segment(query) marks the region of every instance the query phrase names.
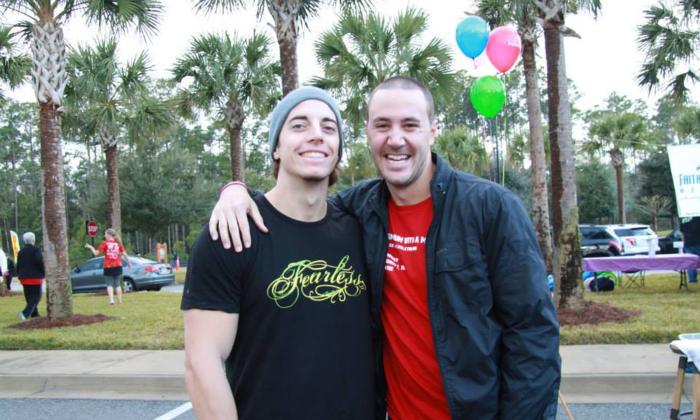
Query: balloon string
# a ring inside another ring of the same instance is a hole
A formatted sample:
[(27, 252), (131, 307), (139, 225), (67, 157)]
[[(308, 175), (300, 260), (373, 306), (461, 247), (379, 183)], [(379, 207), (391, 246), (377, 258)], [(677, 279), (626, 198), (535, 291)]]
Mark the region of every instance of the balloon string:
[[(503, 111), (504, 128), (505, 136), (505, 147), (508, 143), (508, 136), (510, 135), (509, 131), (508, 120), (508, 93), (507, 74), (503, 72), (504, 83), (505, 105)], [(504, 185), (505, 183), (505, 158), (502, 170), (503, 172), (501, 177), (502, 181), (501, 184)]]

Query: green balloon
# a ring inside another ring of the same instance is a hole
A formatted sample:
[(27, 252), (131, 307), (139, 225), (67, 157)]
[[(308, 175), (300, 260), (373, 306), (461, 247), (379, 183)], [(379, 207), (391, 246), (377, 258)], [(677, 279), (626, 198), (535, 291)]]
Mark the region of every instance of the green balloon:
[(491, 118), (498, 114), (504, 106), (506, 98), (505, 91), (505, 87), (502, 81), (495, 76), (483, 76), (476, 80), (472, 85), (470, 91), (470, 97), (473, 107), (482, 115), (486, 118)]

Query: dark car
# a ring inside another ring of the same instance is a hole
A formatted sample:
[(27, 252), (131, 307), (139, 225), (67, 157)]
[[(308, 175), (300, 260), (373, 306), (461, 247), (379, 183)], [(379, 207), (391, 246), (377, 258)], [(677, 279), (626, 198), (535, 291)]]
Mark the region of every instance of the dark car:
[[(159, 290), (164, 286), (170, 285), (174, 283), (174, 274), (172, 268), (167, 264), (162, 264), (148, 259), (132, 256), (129, 259), (133, 267), (129, 268), (126, 260), (122, 257), (123, 273), (123, 287), (125, 292), (141, 290)], [(89, 260), (80, 266), (73, 269), (70, 277), (73, 292), (83, 292), (103, 290), (106, 288), (103, 273), (103, 266), (104, 256), (99, 256)]]
[(601, 225), (596, 225), (584, 224), (579, 226), (582, 253), (584, 258), (593, 257), (601, 257), (618, 256), (621, 254), (622, 246), (607, 230), (607, 226)]
[(674, 248), (674, 242), (678, 242), (682, 241), (682, 238), (679, 225), (669, 233), (663, 237), (659, 238), (659, 245), (661, 254), (667, 254), (678, 253), (680, 249)]

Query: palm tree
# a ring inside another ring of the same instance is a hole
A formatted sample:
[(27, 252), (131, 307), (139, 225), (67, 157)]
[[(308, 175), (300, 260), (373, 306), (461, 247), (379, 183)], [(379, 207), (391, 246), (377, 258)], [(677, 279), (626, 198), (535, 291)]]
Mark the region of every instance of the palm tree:
[[(325, 1), (319, 0), (197, 0), (196, 5), (197, 9), (208, 11), (229, 11), (250, 4), (256, 4), (259, 18), (267, 8), (273, 19), (276, 37), (278, 42), (282, 76), (283, 96), (298, 87), (297, 43), (300, 25), (307, 26), (310, 18), (317, 16), (319, 8)], [(371, 0), (330, 0), (325, 3), (338, 5), (345, 11), (358, 11), (371, 4)]]
[(590, 122), (589, 129), (590, 139), (582, 145), (582, 149), (590, 155), (599, 151), (606, 151), (610, 156), (616, 175), (618, 214), (618, 223), (626, 224), (626, 216), (624, 194), (624, 183), (623, 178), (625, 153), (650, 150), (655, 146), (654, 139), (647, 124), (647, 118), (633, 111), (617, 112), (607, 110), (591, 112), (587, 118)]
[(574, 159), (575, 153), (572, 137), (571, 106), (569, 99), (564, 53), (563, 36), (579, 36), (565, 25), (565, 17), (568, 12), (575, 13), (580, 10), (587, 10), (596, 15), (601, 7), (600, 0), (545, 0), (533, 2), (538, 8), (540, 17), (543, 21), (547, 75), (549, 137), (551, 152), (552, 216), (556, 251), (554, 255), (554, 270), (558, 285), (555, 299), (559, 307), (581, 308), (583, 303), (582, 295), (583, 291), (580, 283), (581, 253), (578, 234), (578, 216)]
[(658, 216), (665, 212), (669, 212), (672, 207), (672, 200), (668, 197), (657, 195), (653, 195), (651, 196), (646, 196), (641, 198), (638, 206), (642, 211), (650, 216), (651, 220), (650, 224), (653, 231), (658, 231)]
[[(25, 55), (17, 53), (15, 40), (13, 39), (14, 35), (9, 27), (0, 27), (0, 82), (4, 82), (8, 84), (11, 89), (20, 85), (26, 78), (29, 74), (30, 62), (29, 58)], [(0, 92), (0, 99), (3, 98), (1, 90)]]
[(219, 36), (211, 34), (195, 38), (185, 56), (177, 61), (173, 70), (174, 79), (178, 82), (191, 77), (192, 84), (180, 92), (180, 100), (184, 108), (196, 107), (206, 112), (212, 107), (216, 107), (223, 118), (229, 137), (233, 180), (244, 180), (244, 156), (241, 139), (241, 131), (247, 115), (253, 110), (263, 115), (272, 105), (272, 100), (277, 98), (277, 92), (279, 67), (278, 63), (272, 60), (269, 50), (269, 38), (262, 34), (254, 34), (248, 39), (231, 38), (227, 35)]
[[(148, 76), (149, 66), (146, 54), (139, 54), (133, 61), (121, 67), (118, 62), (116, 41), (112, 38), (98, 43), (94, 48), (78, 48), (70, 53), (68, 59), (68, 71), (70, 79), (67, 92), (69, 113), (84, 137), (98, 137), (105, 155), (107, 176), (107, 190), (108, 220), (111, 227), (121, 234), (121, 206), (118, 167), (118, 144), (120, 139), (134, 133), (142, 133), (147, 130), (158, 132), (164, 131), (174, 123), (166, 107), (151, 106), (157, 101), (149, 95)], [(149, 107), (149, 112), (143, 112), (144, 107)]]
[(526, 99), (529, 129), (530, 156), (532, 180), (532, 208), (533, 222), (540, 247), (542, 251), (548, 273), (554, 273), (553, 254), (554, 254), (550, 220), (549, 195), (546, 172), (547, 165), (543, 131), (542, 117), (536, 60), (536, 51), (541, 31), (536, 22), (537, 11), (536, 7), (531, 1), (513, 0), (507, 1), (481, 0), (478, 5), (479, 14), (486, 17), (491, 24), (495, 26), (515, 21), (521, 38), (522, 46), (521, 52), (523, 71), (525, 79)]
[(315, 45), (317, 58), (323, 69), (323, 76), (313, 79), (312, 83), (322, 88), (328, 89), (344, 99), (345, 105), (344, 109), (345, 117), (356, 136), (359, 132), (367, 114), (367, 99), (371, 91), (382, 81), (390, 77), (400, 75), (412, 77), (422, 82), (430, 88), (439, 106), (455, 87), (455, 76), (451, 69), (452, 57), (449, 48), (439, 38), (434, 38), (424, 45), (420, 41), (426, 30), (428, 17), (425, 12), (409, 7), (389, 22), (378, 14), (372, 13), (367, 15), (344, 13), (334, 28), (322, 34)]
[(454, 168), (474, 174), (478, 176), (486, 176), (488, 171), (489, 159), (485, 148), (481, 140), (478, 136), (471, 135), (466, 127), (457, 127), (448, 130), (437, 136), (435, 143), (435, 148)]
[[(670, 6), (660, 2), (645, 11), (647, 21), (639, 27), (637, 40), (640, 48), (647, 53), (641, 70), (637, 77), (639, 84), (647, 87), (651, 90), (656, 88), (675, 72), (667, 86), (669, 92), (676, 101), (684, 101), (688, 100), (689, 84), (700, 81), (700, 74), (697, 68), (693, 71), (693, 67), (698, 65), (700, 42), (700, 33), (697, 29), (700, 24), (700, 2), (696, 0), (674, 0)], [(689, 66), (685, 71), (678, 72), (680, 64)]]
[(61, 26), (76, 14), (81, 14), (90, 22), (123, 30), (134, 24), (137, 29), (147, 34), (155, 30), (162, 5), (156, 0), (0, 0), (0, 10), (18, 13), (26, 19), (15, 25), (25, 30), (26, 39), (31, 40), (32, 52), (32, 74), (36, 96), (39, 104), (42, 170), (43, 174), (42, 203), (43, 240), (47, 285), (47, 309), (49, 320), (72, 316), (72, 303), (69, 277), (68, 242), (65, 202), (62, 142), (60, 128), (63, 109), (63, 93), (67, 82), (66, 63), (66, 46)]

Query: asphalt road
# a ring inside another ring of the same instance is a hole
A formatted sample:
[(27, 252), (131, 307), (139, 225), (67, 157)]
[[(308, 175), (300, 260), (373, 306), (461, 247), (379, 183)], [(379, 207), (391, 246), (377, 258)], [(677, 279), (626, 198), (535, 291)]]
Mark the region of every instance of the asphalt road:
[[(176, 419), (181, 420), (195, 420), (193, 412), (189, 406), (183, 406), (188, 401), (165, 401), (117, 400), (60, 399), (0, 399), (0, 417), (6, 420), (25, 420), (29, 419), (36, 420), (92, 420), (96, 419), (105, 420), (141, 419), (146, 420), (151, 420), (155, 419), (164, 420)], [(177, 409), (187, 409), (181, 415)]]
[[(24, 420), (28, 419), (39, 420), (90, 420), (94, 419), (109, 420), (135, 419), (152, 420), (191, 420), (195, 418), (188, 401), (109, 400), (65, 399), (0, 399), (0, 417), (6, 420)], [(671, 404), (570, 404), (570, 408), (576, 420), (654, 420), (668, 418)], [(561, 405), (558, 412), (557, 420), (567, 420), (568, 418)], [(691, 411), (691, 404), (683, 404), (681, 412)], [(690, 419), (690, 415), (682, 417)]]

